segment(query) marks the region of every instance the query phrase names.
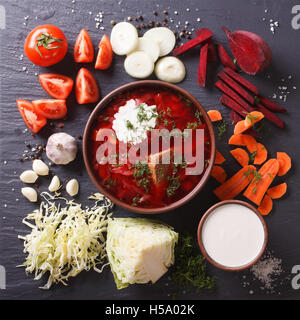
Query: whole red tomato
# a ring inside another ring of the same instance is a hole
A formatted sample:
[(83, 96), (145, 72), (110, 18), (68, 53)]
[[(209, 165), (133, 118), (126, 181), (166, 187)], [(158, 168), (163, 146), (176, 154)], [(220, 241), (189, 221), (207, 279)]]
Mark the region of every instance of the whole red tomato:
[(64, 34), (58, 27), (51, 25), (41, 25), (32, 30), (28, 35), (25, 41), (24, 49), (26, 55), (30, 61), (37, 65), (46, 67), (53, 65), (59, 62), (63, 59), (67, 52), (68, 47), (68, 43), (66, 38)]

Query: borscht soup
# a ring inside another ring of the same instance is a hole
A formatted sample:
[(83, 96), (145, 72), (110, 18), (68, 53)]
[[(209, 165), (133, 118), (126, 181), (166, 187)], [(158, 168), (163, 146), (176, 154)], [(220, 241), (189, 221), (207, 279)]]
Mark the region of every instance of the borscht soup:
[(159, 208), (167, 206), (183, 198), (196, 187), (207, 169), (211, 155), (211, 142), (208, 128), (201, 112), (190, 100), (173, 90), (164, 88), (146, 87), (126, 91), (121, 93), (109, 102), (97, 117), (93, 124), (89, 138), (89, 150), (92, 168), (102, 187), (110, 194), (121, 201), (136, 207), (149, 208)]

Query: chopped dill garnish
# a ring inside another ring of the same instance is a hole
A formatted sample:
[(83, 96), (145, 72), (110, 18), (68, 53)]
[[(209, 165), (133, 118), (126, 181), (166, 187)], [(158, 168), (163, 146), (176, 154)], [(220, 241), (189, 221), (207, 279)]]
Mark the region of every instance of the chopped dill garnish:
[(209, 289), (213, 289), (215, 285), (215, 279), (207, 275), (205, 259), (199, 251), (195, 249), (195, 247), (193, 244), (193, 239), (191, 235), (181, 234), (179, 237), (178, 243), (175, 249), (175, 259), (176, 263), (174, 272), (171, 274), (171, 278), (174, 283), (188, 290), (194, 288), (198, 292), (204, 288)]
[(220, 121), (220, 122), (218, 126), (218, 136), (219, 138), (223, 137), (226, 133), (227, 131), (227, 127), (228, 125), (226, 121), (224, 120)]
[(187, 129), (196, 129), (198, 125), (199, 124), (195, 123), (188, 122), (187, 125)]
[(134, 128), (133, 124), (128, 120), (127, 119), (126, 124), (127, 128), (133, 130)]
[(202, 125), (202, 119), (201, 119), (203, 115), (202, 115), (201, 111), (197, 110), (196, 109), (195, 116), (198, 121), (199, 125)]
[(180, 176), (175, 177), (173, 173), (173, 176), (171, 177), (167, 177), (167, 178), (169, 181), (169, 186), (167, 188), (167, 195), (168, 197), (172, 197), (175, 193), (180, 187), (181, 185), (180, 180)]
[(249, 113), (243, 111), (244, 114), (245, 112), (246, 116), (246, 121), (247, 119), (250, 123), (251, 122), (252, 125), (254, 125), (254, 120), (258, 119), (260, 117), (258, 116), (254, 116)]
[(144, 177), (145, 175), (149, 175), (150, 173), (149, 167), (147, 163), (143, 163), (139, 162), (132, 167), (136, 168), (134, 169), (134, 173), (133, 175), (135, 179)]
[(251, 153), (249, 161), (251, 162), (249, 163), (253, 163), (255, 158), (257, 154), (257, 153), (256, 149), (255, 151)]

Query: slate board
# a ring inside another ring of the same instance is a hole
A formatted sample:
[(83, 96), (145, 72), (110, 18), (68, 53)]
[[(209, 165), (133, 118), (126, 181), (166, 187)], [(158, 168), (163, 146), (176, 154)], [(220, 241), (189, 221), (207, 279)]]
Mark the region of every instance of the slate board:
[[(177, 290), (165, 276), (155, 285), (132, 286), (121, 291), (116, 290), (112, 275), (107, 268), (101, 276), (93, 272), (83, 273), (75, 279), (70, 281), (70, 287), (57, 286), (49, 291), (42, 291), (37, 288), (47, 280), (33, 281), (32, 276), (26, 277), (23, 268), (15, 268), (24, 261), (22, 242), (16, 238), (18, 234), (24, 234), (29, 230), (21, 223), (25, 215), (37, 206), (28, 203), (20, 194), (20, 184), (18, 177), (23, 170), (30, 167), (30, 162), (22, 164), (17, 160), (22, 154), (25, 148), (24, 141), (31, 143), (45, 143), (47, 138), (52, 131), (48, 128), (43, 130), (36, 138), (32, 138), (29, 132), (24, 133), (25, 126), (16, 108), (15, 99), (22, 98), (29, 100), (48, 97), (41, 88), (36, 73), (56, 72), (75, 77), (80, 66), (72, 62), (72, 50), (77, 35), (81, 28), (86, 28), (92, 37), (95, 47), (103, 33), (110, 33), (110, 20), (119, 21), (142, 14), (146, 20), (162, 20), (162, 10), (166, 9), (175, 22), (169, 24), (176, 29), (175, 25), (180, 21), (182, 26), (188, 20), (193, 28), (207, 27), (212, 29), (217, 39), (227, 46), (224, 35), (220, 29), (223, 24), (232, 30), (243, 29), (258, 33), (268, 42), (273, 52), (272, 66), (253, 80), (265, 95), (269, 96), (276, 92), (279, 85), (300, 86), (299, 41), (300, 31), (296, 31), (291, 28), (291, 11), (294, 1), (276, 1), (206, 0), (198, 1), (192, 0), (182, 1), (166, 0), (158, 2), (153, 0), (104, 1), (86, 0), (67, 1), (41, 0), (5, 1), (1, 0), (0, 4), (6, 7), (6, 30), (0, 30), (1, 42), (0, 78), (1, 82), (0, 96), (1, 112), (0, 124), (1, 154), (0, 166), (1, 170), (0, 241), (0, 264), (6, 268), (7, 276), (7, 290), (0, 290), (0, 299), (169, 299), (171, 294)], [(243, 287), (244, 277), (251, 279), (247, 271), (239, 273), (227, 273), (208, 266), (209, 273), (217, 278), (217, 288), (212, 291), (202, 290), (199, 294), (193, 291), (185, 293), (181, 289), (179, 297), (183, 299), (299, 299), (299, 293), (291, 288), (290, 279), (292, 266), (300, 263), (299, 211), (300, 199), (299, 173), (297, 169), (299, 151), (299, 90), (291, 90), (288, 100), (284, 105), (288, 108), (288, 114), (282, 116), (288, 125), (285, 131), (268, 124), (269, 132), (263, 140), (272, 155), (277, 151), (287, 151), (293, 159), (293, 168), (289, 174), (281, 180), (287, 180), (289, 187), (288, 195), (282, 200), (275, 202), (275, 208), (272, 215), (266, 219), (270, 231), (269, 250), (274, 251), (274, 255), (282, 259), (285, 272), (281, 277), (282, 283), (273, 295), (260, 289), (260, 283), (251, 281), (249, 286)], [(61, 63), (48, 69), (32, 65), (25, 56), (21, 61), (24, 40), (29, 31), (39, 24), (55, 24), (64, 31), (69, 41), (70, 46), (68, 55)], [(200, 194), (190, 203), (180, 209), (155, 217), (172, 225), (179, 232), (187, 230), (195, 235), (199, 220), (206, 209), (217, 201), (211, 191), (217, 184), (211, 180)], [(220, 94), (213, 86), (219, 65), (215, 64), (209, 66), (208, 89), (199, 88), (196, 81), (196, 73), (199, 57), (199, 48), (182, 57), (187, 69), (187, 78), (179, 85), (193, 94), (207, 109), (219, 108), (228, 121), (229, 113), (218, 101)], [(122, 57), (115, 57), (112, 68), (106, 72), (94, 71), (103, 96), (121, 85), (134, 80), (124, 72)], [(78, 200), (85, 204), (89, 194), (96, 191), (88, 177), (80, 155), (75, 163), (63, 168), (54, 167), (54, 172), (60, 176), (62, 180), (80, 176), (81, 192)], [(63, 130), (75, 136), (83, 133), (84, 127), (93, 106), (78, 106), (72, 94), (68, 100), (69, 114)], [(226, 167), (230, 175), (239, 167), (230, 156), (228, 148), (223, 139), (218, 141), (218, 147), (228, 160)], [(100, 11), (104, 11), (103, 24), (105, 31), (96, 28), (95, 16)], [(270, 32), (269, 19), (279, 20), (280, 26), (274, 35)], [(136, 215), (116, 207), (115, 215), (124, 217)], [(48, 185), (48, 179), (41, 179), (40, 189), (45, 190)], [(152, 13), (153, 9), (159, 11), (159, 17), (155, 18)], [(286, 79), (291, 73), (292, 79), (281, 82), (282, 77)], [(201, 22), (197, 22), (197, 17), (201, 17)], [(251, 296), (250, 290), (255, 291)], [(29, 16), (28, 21), (23, 18)]]

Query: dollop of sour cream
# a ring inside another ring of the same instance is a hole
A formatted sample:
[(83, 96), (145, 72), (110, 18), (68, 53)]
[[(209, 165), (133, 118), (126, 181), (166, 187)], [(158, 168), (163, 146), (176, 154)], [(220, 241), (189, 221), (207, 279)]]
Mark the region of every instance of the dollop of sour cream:
[(120, 107), (118, 111), (114, 116), (113, 125), (112, 127), (115, 132), (117, 137), (119, 141), (126, 143), (136, 144), (140, 143), (147, 138), (147, 132), (152, 129), (155, 128), (158, 115), (156, 105), (152, 105), (150, 106), (145, 103), (136, 104), (136, 100), (132, 99), (127, 101), (125, 105)]

